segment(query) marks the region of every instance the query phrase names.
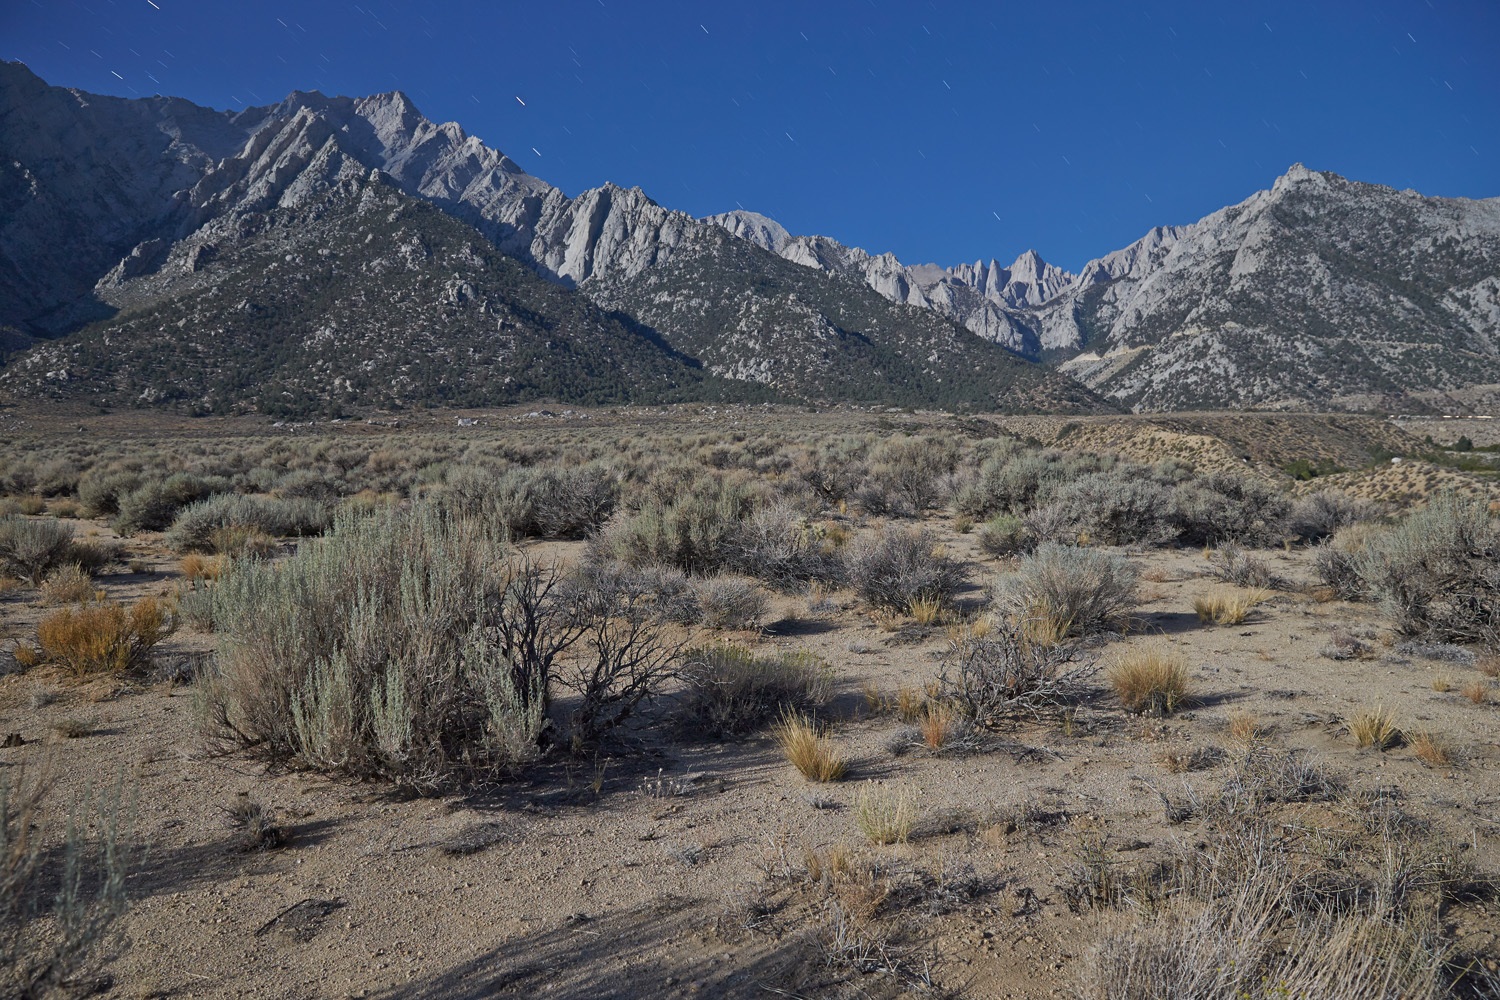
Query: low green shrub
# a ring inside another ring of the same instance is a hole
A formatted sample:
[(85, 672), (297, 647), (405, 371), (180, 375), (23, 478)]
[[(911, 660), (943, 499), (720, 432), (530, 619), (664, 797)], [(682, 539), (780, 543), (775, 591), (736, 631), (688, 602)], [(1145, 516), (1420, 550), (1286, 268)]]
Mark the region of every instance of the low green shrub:
[(221, 494), (198, 502), (182, 510), (176, 517), (165, 537), (166, 544), (179, 551), (218, 551), (224, 539), (237, 532), (248, 537), (253, 531), (274, 537), (317, 535), (328, 528), (333, 517), (327, 505), (307, 498), (294, 500), (254, 497), (238, 494)]
[(948, 606), (967, 575), (964, 565), (949, 556), (928, 531), (914, 529), (887, 529), (873, 536), (858, 539), (850, 545), (846, 566), (847, 580), (860, 596), (872, 606), (883, 610), (906, 613), (915, 602), (933, 602), (940, 606)]
[(826, 705), (832, 694), (831, 671), (827, 664), (805, 651), (778, 651), (761, 656), (741, 647), (724, 644), (690, 650), (685, 654), (680, 672), (685, 688), (682, 710), (686, 721), (720, 735), (742, 734), (754, 730), (787, 713), (812, 713)]
[(1133, 603), (1137, 572), (1120, 556), (1096, 549), (1071, 547), (1052, 542), (1043, 542), (1035, 551), (1020, 558), (1014, 572), (996, 582), (993, 595), (998, 608), (1017, 623), (1031, 623), (1026, 631), (1052, 640), (1071, 635), (1083, 636), (1123, 627)]
[(1500, 647), (1500, 528), (1490, 516), (1484, 499), (1461, 497), (1450, 492), (1437, 496), (1390, 530), (1374, 536), (1352, 555), (1353, 566), (1393, 626), (1402, 633), (1441, 642), (1481, 642)]

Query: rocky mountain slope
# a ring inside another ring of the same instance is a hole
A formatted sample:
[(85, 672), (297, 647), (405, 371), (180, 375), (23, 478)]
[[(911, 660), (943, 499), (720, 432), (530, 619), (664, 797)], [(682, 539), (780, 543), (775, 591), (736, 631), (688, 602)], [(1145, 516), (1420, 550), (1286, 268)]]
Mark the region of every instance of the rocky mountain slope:
[[(673, 322), (657, 331), (626, 312), (608, 312), (593, 300), (632, 304), (631, 282), (649, 272), (656, 293), (683, 297), (695, 276), (691, 268), (656, 275), (683, 246), (703, 261), (703, 247), (731, 240), (720, 228), (660, 207), (640, 192), (607, 185), (570, 199), (454, 125), (429, 123), (399, 92), (356, 100), (295, 93), (279, 105), (230, 115), (171, 100), (122, 101), (48, 87), (17, 64), (0, 65), (0, 152), (12, 165), (0, 198), (19, 209), (0, 223), (0, 321), (35, 348), (10, 360), (0, 386), (14, 395), (299, 414), (344, 406), (487, 405), (550, 396), (569, 402), (794, 397), (910, 405), (963, 405), (986, 409), (1111, 409), (1073, 379), (1026, 361), (934, 314), (889, 304), (858, 281), (833, 276), (816, 307), (753, 309), (741, 316), (734, 336)], [(766, 299), (768, 271), (798, 267), (735, 239), (741, 251), (733, 294)], [(763, 345), (775, 342), (781, 374), (768, 374)], [(728, 294), (734, 282), (723, 281), (710, 294)], [(839, 345), (827, 364), (829, 331)], [(43, 269), (51, 282), (29, 281)]]
[(1075, 276), (1044, 262), (1034, 250), (1024, 253), (1007, 269), (994, 260), (945, 269), (932, 264), (905, 266), (891, 253), (875, 255), (822, 236), (793, 236), (777, 222), (753, 212), (737, 211), (705, 219), (794, 263), (857, 278), (891, 301), (925, 307), (958, 321), (977, 335), (1029, 356), (1040, 355), (1041, 347), (1035, 327), (1019, 310), (1046, 302), (1068, 286)]
[(204, 414), (249, 410), (277, 416), (337, 414), (414, 405), (476, 407), (550, 398), (585, 404), (775, 398), (766, 387), (717, 378), (640, 325), (538, 275), (432, 204), (400, 193), (377, 170), (365, 174), (346, 161), (326, 189), (293, 205), (223, 221), (168, 250), (156, 271), (120, 285), (128, 298), (144, 302), (59, 340), (40, 342), (0, 372), (0, 390), (30, 398), (70, 399), (100, 405), (166, 405)]
[[(818, 236), (794, 236), (774, 221), (743, 210), (700, 220), (658, 205), (639, 190), (606, 185), (570, 198), (454, 124), (428, 122), (400, 92), (355, 99), (296, 92), (277, 105), (230, 114), (169, 97), (132, 101), (49, 87), (19, 64), (0, 64), (0, 347), (16, 349), (100, 322), (106, 330), (143, 329), (141, 315), (246, 267), (246, 244), (278, 210), (304, 211), (342, 184), (374, 175), (396, 194), (431, 206), (542, 278), (621, 314), (610, 318), (581, 304), (564, 311), (656, 339), (673, 363), (703, 366), (681, 391), (707, 391), (716, 378), (809, 398), (1001, 408), (1106, 405), (1068, 380), (1070, 375), (1119, 405), (1145, 411), (1195, 407), (1463, 409), (1500, 399), (1500, 200), (1435, 199), (1294, 167), (1270, 189), (1185, 227), (1163, 227), (1071, 275), (1027, 251), (1010, 264), (908, 265)], [(60, 370), (62, 355), (44, 343), (24, 370)], [(523, 324), (512, 332), (527, 342), (547, 343), (548, 326)], [(504, 265), (462, 264), (452, 278), (484, 285), (469, 269)], [(412, 312), (406, 343), (427, 334)], [(652, 399), (675, 375), (641, 388)], [(1061, 369), (1049, 374), (1017, 356)], [(604, 390), (584, 376), (585, 395)], [(391, 248), (371, 247), (370, 263)], [(339, 294), (379, 294), (350, 286)], [(18, 376), (11, 386), (41, 386)]]
[(1109, 395), (1137, 408), (1158, 410), (1207, 405), (1332, 406), (1346, 408), (1392, 408), (1500, 381), (1500, 197), (1481, 200), (1433, 198), (1306, 169), (1297, 164), (1267, 190), (1189, 226), (1156, 230), (1129, 247), (1088, 264), (1072, 286), (1037, 310), (1043, 346), (1056, 354), (1083, 353), (1064, 366)]
[(929, 307), (1028, 357), (1053, 362), (1107, 396), (1139, 411), (1218, 407), (1456, 409), (1493, 402), (1500, 389), (1500, 197), (1481, 200), (1434, 198), (1313, 171), (1297, 164), (1267, 190), (1185, 227), (1158, 227), (1130, 246), (1089, 262), (1077, 276), (1062, 272), (1028, 251), (1012, 265), (904, 266), (890, 254), (875, 256), (821, 237), (793, 237), (775, 221), (744, 211), (709, 218), (729, 231), (807, 267), (857, 276), (889, 299)]
[(594, 277), (583, 287), (599, 302), (638, 318), (719, 376), (765, 384), (786, 393), (818, 400), (867, 398), (875, 385), (896, 403), (999, 411), (1098, 412), (1099, 399), (1075, 381), (1051, 372), (1039, 378), (1032, 363), (981, 338), (930, 309), (892, 304), (856, 278), (837, 272), (819, 272), (798, 265), (716, 228), (692, 233), (665, 262), (631, 275), (618, 272)]

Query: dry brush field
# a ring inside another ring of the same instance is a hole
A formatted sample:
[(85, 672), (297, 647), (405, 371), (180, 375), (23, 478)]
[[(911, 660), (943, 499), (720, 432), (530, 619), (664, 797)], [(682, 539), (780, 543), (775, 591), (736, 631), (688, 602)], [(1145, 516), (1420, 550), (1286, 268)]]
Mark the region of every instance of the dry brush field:
[(653, 410), (512, 410), (297, 425), (125, 415), (0, 414), (0, 602), (5, 638), (0, 684), (0, 995), (146, 997), (1036, 997), (1361, 1000), (1500, 997), (1500, 529), (1494, 476), (1442, 437), (1371, 418), (1291, 415), (1036, 418), (703, 406)]

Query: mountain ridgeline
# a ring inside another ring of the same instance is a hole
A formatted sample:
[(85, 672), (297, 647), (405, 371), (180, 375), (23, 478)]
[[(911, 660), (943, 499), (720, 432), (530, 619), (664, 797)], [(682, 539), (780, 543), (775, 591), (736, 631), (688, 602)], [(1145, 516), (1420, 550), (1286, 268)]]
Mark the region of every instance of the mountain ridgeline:
[(413, 406), (486, 406), (543, 399), (585, 404), (698, 400), (847, 402), (992, 411), (1092, 412), (1203, 407), (1422, 408), (1485, 405), (1500, 382), (1500, 200), (1432, 199), (1294, 167), (1270, 189), (1187, 227), (1163, 228), (1071, 275), (1028, 251), (1010, 265), (910, 266), (817, 236), (793, 236), (771, 219), (741, 211), (699, 220), (610, 183), (570, 198), (452, 123), (431, 123), (400, 92), (356, 99), (296, 92), (277, 105), (222, 113), (176, 98), (120, 99), (49, 86), (19, 63), (0, 63), (0, 347), (7, 349), (0, 394), (16, 399), (293, 415)]

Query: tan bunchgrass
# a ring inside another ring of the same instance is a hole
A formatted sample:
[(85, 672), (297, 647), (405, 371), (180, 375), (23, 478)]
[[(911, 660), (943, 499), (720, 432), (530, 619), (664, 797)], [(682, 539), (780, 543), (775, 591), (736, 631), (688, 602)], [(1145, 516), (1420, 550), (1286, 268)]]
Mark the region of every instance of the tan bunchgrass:
[(1194, 609), (1200, 621), (1205, 624), (1236, 625), (1243, 623), (1255, 607), (1272, 597), (1272, 591), (1262, 588), (1248, 588), (1218, 587), (1194, 600)]
[(1476, 705), (1486, 704), (1492, 696), (1493, 690), (1491, 685), (1484, 681), (1476, 680), (1465, 685), (1461, 690), (1462, 695)]
[(92, 719), (86, 719), (70, 716), (52, 722), (49, 727), (56, 735), (63, 739), (76, 739), (85, 737), (92, 734), (96, 726), (96, 721)]
[(1259, 716), (1250, 712), (1238, 709), (1230, 713), (1227, 728), (1228, 737), (1237, 744), (1248, 747), (1260, 741), (1265, 734), (1264, 726)]
[(78, 604), (104, 600), (106, 592), (96, 587), (91, 577), (77, 564), (59, 567), (49, 574), (40, 587), (41, 596), (47, 604)]
[(1433, 690), (1440, 693), (1446, 693), (1452, 690), (1453, 685), (1451, 679), (1446, 675), (1438, 675), (1433, 678), (1431, 685)]
[(921, 692), (909, 686), (901, 686), (897, 692), (897, 711), (903, 722), (914, 723), (921, 717), (925, 704), (925, 699)]
[(184, 578), (190, 582), (195, 582), (200, 579), (207, 581), (217, 580), (223, 573), (227, 560), (222, 556), (207, 557), (197, 553), (193, 553), (183, 557), (180, 561), (179, 568)]
[(1395, 714), (1381, 705), (1365, 709), (1355, 715), (1349, 724), (1349, 731), (1360, 747), (1372, 747), (1384, 751), (1398, 744), (1401, 740), (1401, 732), (1395, 721)]
[(847, 771), (847, 761), (828, 738), (821, 734), (814, 720), (798, 714), (786, 713), (773, 728), (772, 732), (787, 759), (809, 781), (830, 782), (840, 780)]
[(1429, 767), (1447, 767), (1452, 765), (1454, 756), (1453, 750), (1445, 739), (1430, 731), (1419, 731), (1409, 735), (1409, 745), (1416, 757)]
[(1033, 601), (1017, 615), (1014, 623), (1025, 640), (1041, 648), (1050, 648), (1060, 643), (1072, 629), (1073, 618), (1044, 598)]
[(832, 881), (836, 879), (852, 877), (855, 869), (853, 853), (845, 844), (835, 844), (820, 852), (810, 847), (804, 848), (804, 861), (809, 881), (814, 882)]
[(929, 626), (938, 623), (942, 615), (942, 604), (936, 599), (924, 599), (913, 597), (908, 603), (908, 612), (918, 625)]
[(1190, 687), (1186, 657), (1162, 643), (1153, 643), (1122, 654), (1106, 676), (1125, 709), (1135, 713), (1154, 711), (1171, 715), (1187, 700)]
[(928, 702), (926, 713), (918, 725), (924, 743), (931, 751), (939, 751), (947, 744), (959, 719), (959, 712), (951, 703), (944, 701)]
[(1476, 667), (1483, 675), (1493, 678), (1500, 677), (1500, 657), (1492, 654), (1488, 654), (1479, 657), (1476, 662)]
[(863, 834), (875, 845), (906, 843), (916, 823), (917, 808), (914, 796), (905, 789), (895, 793), (884, 787), (867, 783), (857, 792), (854, 806), (856, 823)]

